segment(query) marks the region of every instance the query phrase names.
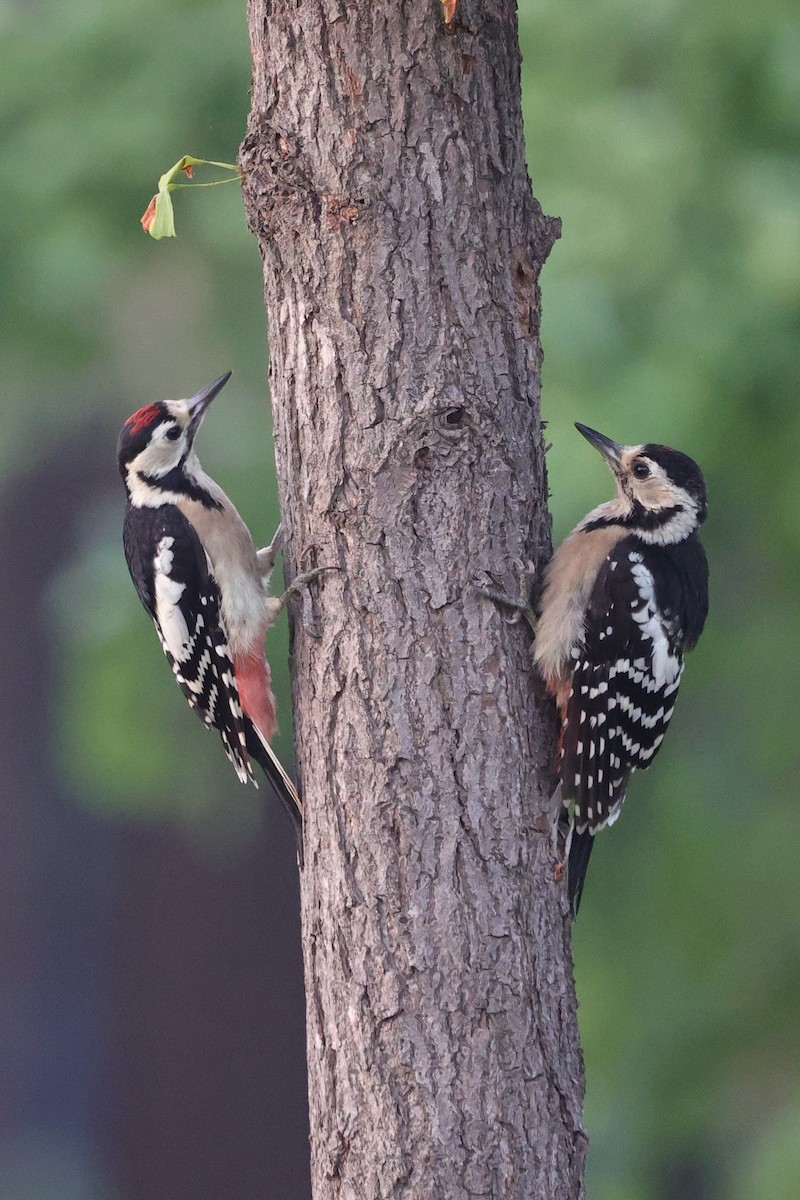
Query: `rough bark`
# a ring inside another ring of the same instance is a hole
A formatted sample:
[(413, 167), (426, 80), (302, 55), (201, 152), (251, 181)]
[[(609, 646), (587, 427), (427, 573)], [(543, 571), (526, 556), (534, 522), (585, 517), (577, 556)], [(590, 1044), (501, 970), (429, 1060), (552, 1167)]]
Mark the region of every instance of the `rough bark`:
[(489, 576), (510, 586), (514, 557), (541, 562), (550, 548), (539, 405), (539, 271), (558, 230), (532, 197), (524, 159), (515, 7), (506, 0), (464, 0), (450, 34), (436, 0), (249, 1), (254, 75), (252, 110), (242, 156), (246, 208), (264, 260), (277, 460), (291, 571), (335, 563), (293, 631), (297, 756), (308, 809), (302, 898), (307, 1000), (312, 1177), (315, 1200), (481, 1197), (556, 1200), (581, 1196), (586, 1141), (581, 1124), (582, 1079), (564, 888), (556, 879), (549, 839), (553, 723), (532, 671), (527, 630), (511, 625), (473, 585)]

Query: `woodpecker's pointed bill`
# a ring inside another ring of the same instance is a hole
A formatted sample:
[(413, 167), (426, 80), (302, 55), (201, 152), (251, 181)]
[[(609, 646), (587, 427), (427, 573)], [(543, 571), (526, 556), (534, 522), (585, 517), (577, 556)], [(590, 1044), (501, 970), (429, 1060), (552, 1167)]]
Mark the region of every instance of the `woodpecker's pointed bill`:
[(195, 435), (209, 406), (231, 377), (233, 371), (229, 371), (202, 389), (187, 400), (190, 416), (190, 428), (192, 436)]
[(602, 434), (580, 423), (575, 422), (575, 427), (586, 439), (593, 446), (601, 453), (614, 471), (620, 468), (621, 457), (624, 447)]

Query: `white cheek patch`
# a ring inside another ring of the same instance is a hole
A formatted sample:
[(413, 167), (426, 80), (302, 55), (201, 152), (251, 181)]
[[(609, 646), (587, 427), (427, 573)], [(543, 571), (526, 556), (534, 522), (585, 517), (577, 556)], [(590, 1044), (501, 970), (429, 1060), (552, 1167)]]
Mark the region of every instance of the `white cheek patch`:
[(647, 480), (637, 481), (633, 475), (629, 486), (638, 502), (651, 511), (678, 509), (668, 520), (652, 529), (637, 530), (637, 535), (648, 544), (665, 545), (677, 543), (689, 536), (698, 525), (698, 508), (694, 499), (684, 490), (670, 480), (660, 464), (647, 460), (652, 474)]
[(147, 473), (156, 476), (165, 474), (171, 470), (179, 463), (185, 449), (185, 440), (183, 430), (178, 438), (171, 439), (166, 436), (168, 431), (175, 428), (173, 422), (166, 422), (157, 429), (148, 449), (152, 460), (152, 465)]
[(169, 439), (166, 435), (168, 431), (175, 428), (174, 421), (165, 421), (155, 427), (146, 446), (128, 465), (128, 471), (157, 477), (173, 469), (179, 462), (184, 452), (185, 442), (183, 431), (178, 439)]
[(162, 422), (154, 431), (146, 447), (126, 465), (126, 484), (131, 504), (135, 507), (158, 507), (166, 503), (178, 504), (181, 498), (180, 493), (167, 490), (150, 482), (160, 480), (179, 465), (186, 451), (185, 434), (174, 440), (166, 438), (166, 431), (174, 427), (173, 422)]

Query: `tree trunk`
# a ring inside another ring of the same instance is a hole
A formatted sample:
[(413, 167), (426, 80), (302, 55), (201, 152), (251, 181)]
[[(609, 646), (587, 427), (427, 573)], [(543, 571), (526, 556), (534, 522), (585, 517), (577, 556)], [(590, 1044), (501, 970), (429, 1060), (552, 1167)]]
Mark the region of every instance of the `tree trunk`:
[(572, 979), (566, 897), (549, 844), (555, 724), (532, 670), (526, 627), (509, 625), (474, 585), (491, 577), (511, 589), (514, 557), (542, 563), (550, 548), (539, 404), (539, 270), (559, 230), (532, 198), (524, 157), (515, 6), (506, 0), (463, 0), (451, 33), (436, 0), (249, 0), (254, 72), (252, 111), (242, 156), (246, 210), (264, 259), (277, 461), (291, 571), (334, 563), (340, 570), (322, 577), (293, 632), (297, 752), (307, 811), (302, 897), (307, 1003), (312, 1176), (315, 1200), (463, 1199), (564, 1200), (581, 1196), (586, 1142), (581, 1124), (582, 1074)]

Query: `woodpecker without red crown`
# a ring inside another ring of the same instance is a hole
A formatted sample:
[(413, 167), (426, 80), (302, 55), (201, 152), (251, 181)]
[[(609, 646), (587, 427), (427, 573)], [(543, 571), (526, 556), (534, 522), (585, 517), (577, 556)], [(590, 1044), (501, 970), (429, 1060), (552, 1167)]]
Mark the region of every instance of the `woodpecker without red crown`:
[(257, 552), (249, 531), (228, 496), (201, 468), (193, 443), (208, 407), (230, 377), (230, 371), (188, 399), (155, 402), (137, 411), (125, 423), (118, 439), (118, 461), (128, 498), (123, 535), (125, 555), (136, 591), (154, 622), (164, 652), (186, 698), (207, 726), (217, 728), (240, 782), (254, 781), (250, 757), (261, 766), (272, 788), (291, 817), (301, 845), (303, 807), (295, 787), (268, 744), (278, 728), (265, 648), (265, 634), (281, 612), (285, 599), (269, 597), (267, 588), (275, 557), (278, 535), (267, 548)]
[(591, 511), (555, 552), (546, 569), (535, 632), (534, 661), (558, 707), (561, 719), (559, 775), (565, 825), (569, 899), (574, 914), (578, 908), (595, 834), (618, 818), (632, 771), (650, 767), (671, 719), (687, 651), (694, 647), (704, 627), (708, 608), (708, 567), (697, 532), (707, 513), (706, 489), (700, 469), (690, 457), (665, 446), (652, 444), (623, 446), (578, 423), (577, 429), (604, 457), (617, 482), (615, 497)]

